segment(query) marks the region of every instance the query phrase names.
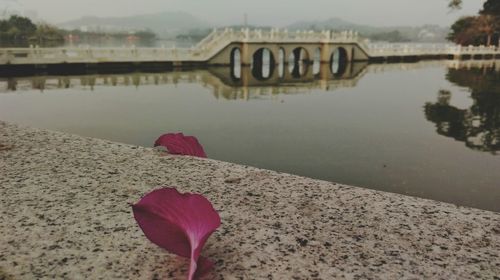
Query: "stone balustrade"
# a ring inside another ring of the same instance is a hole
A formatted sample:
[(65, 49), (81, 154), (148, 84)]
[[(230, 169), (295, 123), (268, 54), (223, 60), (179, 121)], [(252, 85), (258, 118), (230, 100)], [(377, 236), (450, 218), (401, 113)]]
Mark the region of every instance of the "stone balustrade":
[(495, 55), (500, 54), (500, 48), (493, 46), (464, 46), (448, 44), (376, 44), (370, 44), (368, 47), (368, 53), (372, 56), (407, 56), (414, 55), (412, 56), (431, 55), (452, 55), (456, 56), (461, 55)]
[(458, 56), (467, 55), (471, 56), (480, 55), (500, 55), (500, 49), (496, 47), (472, 46), (465, 47), (454, 45), (397, 44), (370, 44), (368, 40), (361, 38), (357, 32), (349, 31), (337, 32), (327, 31), (290, 31), (286, 29), (273, 28), (268, 30), (243, 28), (238, 30), (229, 28), (215, 30), (196, 45), (190, 48), (138, 48), (134, 47), (108, 48), (73, 47), (69, 48), (14, 48), (0, 49), (0, 65), (13, 64), (46, 64), (69, 63), (94, 63), (117, 62), (203, 62), (207, 61), (233, 42), (250, 43), (270, 43), (281, 44), (294, 43), (298, 44), (302, 43), (333, 44), (337, 43), (350, 44), (356, 44), (371, 57), (412, 56), (443, 55)]

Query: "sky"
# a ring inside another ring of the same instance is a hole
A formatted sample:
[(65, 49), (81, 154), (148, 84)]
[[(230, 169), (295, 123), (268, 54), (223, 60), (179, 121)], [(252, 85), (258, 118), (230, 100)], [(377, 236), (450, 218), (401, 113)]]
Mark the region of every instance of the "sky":
[(152, 13), (163, 11), (185, 11), (211, 23), (218, 24), (236, 24), (243, 23), (244, 14), (247, 14), (249, 24), (261, 25), (282, 26), (301, 20), (321, 20), (336, 17), (356, 23), (380, 26), (436, 24), (444, 26), (449, 25), (462, 15), (475, 14), (482, 6), (483, 0), (464, 0), (463, 8), (459, 11), (451, 11), (447, 6), (449, 0), (283, 0), (139, 0), (0, 0), (0, 9), (10, 5), (15, 5), (29, 11), (28, 15), (36, 14), (39, 19), (52, 23), (59, 23), (88, 15), (99, 16), (112, 16), (116, 17)]

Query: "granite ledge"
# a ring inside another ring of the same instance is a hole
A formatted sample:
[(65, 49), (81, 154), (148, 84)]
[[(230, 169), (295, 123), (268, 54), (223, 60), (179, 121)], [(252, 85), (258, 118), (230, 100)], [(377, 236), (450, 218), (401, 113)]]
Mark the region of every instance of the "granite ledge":
[(201, 193), (210, 199), (221, 215), (222, 225), (208, 242), (202, 254), (215, 262), (215, 269), (206, 279), (411, 279), (422, 278), (445, 279), (500, 279), (500, 214), (429, 200), (347, 186), (207, 159), (164, 155), (153, 149), (133, 146), (57, 132), (24, 127), (0, 122), (0, 279), (186, 279), (187, 261), (159, 249), (147, 241), (133, 219), (130, 206), (146, 193), (160, 186), (178, 186), (181, 191)]

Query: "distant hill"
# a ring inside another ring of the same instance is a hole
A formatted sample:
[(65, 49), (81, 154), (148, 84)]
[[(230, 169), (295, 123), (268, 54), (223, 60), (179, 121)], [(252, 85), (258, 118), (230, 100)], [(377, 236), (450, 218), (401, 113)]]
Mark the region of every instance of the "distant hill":
[(168, 37), (194, 29), (199, 28), (205, 28), (211, 25), (210, 24), (185, 12), (160, 12), (162, 13), (149, 14), (124, 17), (100, 17), (88, 16), (59, 24), (57, 26), (66, 29), (79, 29), (85, 31), (128, 31), (149, 30), (154, 32), (161, 37)]
[[(102, 17), (88, 16), (59, 24), (57, 26), (66, 29), (78, 29), (84, 31), (114, 32), (118, 31), (125, 32), (148, 30), (155, 33), (161, 38), (172, 38), (193, 40), (197, 41), (209, 33), (214, 24), (205, 21), (185, 12), (159, 12), (161, 13), (148, 14), (124, 17)], [(306, 21), (299, 21), (287, 26), (288, 30), (321, 30), (328, 29), (341, 31), (342, 30), (356, 30), (363, 36), (369, 38), (373, 41), (379, 41), (402, 42), (410, 41), (417, 42), (445, 42), (449, 29), (433, 25), (428, 25), (417, 27), (396, 26), (392, 27), (378, 27), (353, 23), (339, 18), (331, 18), (326, 20)]]
[(406, 41), (421, 42), (445, 42), (449, 28), (442, 27), (435, 25), (427, 25), (415, 27), (404, 26), (380, 27), (357, 24), (338, 18), (331, 18), (326, 20), (308, 21), (301, 21), (288, 25), (287, 28), (291, 30), (322, 30), (326, 29), (342, 31), (343, 30), (353, 30), (358, 31), (361, 35), (369, 38), (375, 41), (385, 41), (402, 42)]
[(295, 30), (314, 29), (318, 30), (325, 29), (334, 29), (338, 30), (353, 29), (364, 29), (372, 27), (357, 24), (338, 18), (331, 18), (326, 20), (306, 21), (299, 21), (291, 24), (287, 26), (288, 29)]

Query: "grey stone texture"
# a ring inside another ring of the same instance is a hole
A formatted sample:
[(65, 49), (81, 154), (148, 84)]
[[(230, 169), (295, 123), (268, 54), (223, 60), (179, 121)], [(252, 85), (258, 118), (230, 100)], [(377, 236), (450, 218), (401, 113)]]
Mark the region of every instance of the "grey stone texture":
[(180, 191), (200, 193), (210, 200), (221, 216), (222, 224), (209, 240), (202, 254), (215, 262), (215, 269), (206, 279), (493, 279), (500, 277), (500, 214), (434, 201), (343, 185), (207, 159), (168, 155), (157, 150), (56, 132), (24, 127), (0, 122), (0, 279), (186, 279), (188, 260), (171, 254), (157, 247), (146, 239), (133, 218), (130, 205), (138, 201), (146, 193), (161, 186), (176, 186)]

